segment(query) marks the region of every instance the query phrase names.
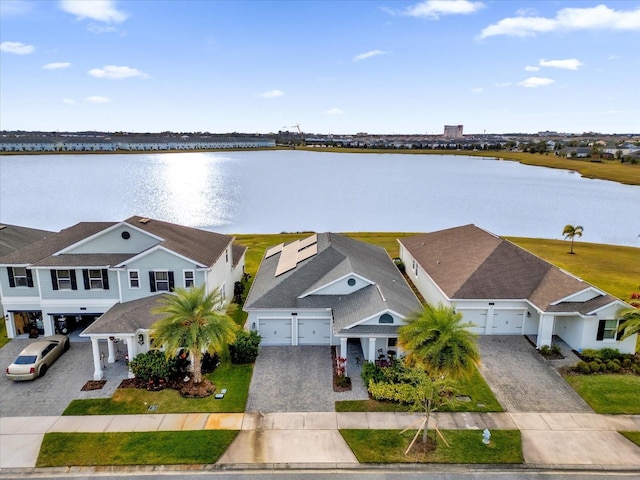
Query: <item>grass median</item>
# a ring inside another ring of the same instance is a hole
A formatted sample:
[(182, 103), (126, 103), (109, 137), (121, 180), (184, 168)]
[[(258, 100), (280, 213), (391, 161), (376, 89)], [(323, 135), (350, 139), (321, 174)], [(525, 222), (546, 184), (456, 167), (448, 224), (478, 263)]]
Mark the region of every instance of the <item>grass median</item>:
[(198, 431), (129, 432), (125, 433), (48, 433), (44, 437), (36, 467), (85, 466), (102, 466), (192, 464), (212, 464), (216, 462), (235, 438), (239, 431), (217, 430)]
[[(446, 446), (442, 440), (438, 437), (435, 450), (424, 453), (417, 453), (412, 449), (407, 456), (405, 453), (417, 430), (409, 430), (401, 434), (399, 430), (339, 430), (343, 437), (360, 463), (440, 463), (463, 464), (518, 464), (524, 461), (522, 452), (520, 432), (516, 430), (500, 430), (492, 431), (490, 445), (485, 445), (482, 441), (482, 430), (441, 430), (442, 434), (450, 446)], [(421, 441), (420, 437), (417, 442)]]

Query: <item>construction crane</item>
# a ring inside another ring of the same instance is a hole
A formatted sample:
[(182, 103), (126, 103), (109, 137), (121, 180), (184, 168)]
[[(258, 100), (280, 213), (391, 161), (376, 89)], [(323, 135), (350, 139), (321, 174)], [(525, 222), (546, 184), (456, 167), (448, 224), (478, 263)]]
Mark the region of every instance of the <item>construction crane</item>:
[(282, 128), (296, 128), (300, 136), (300, 139), (301, 145), (305, 145), (304, 135), (302, 131), (301, 132), (300, 124), (298, 123), (292, 126), (286, 126)]

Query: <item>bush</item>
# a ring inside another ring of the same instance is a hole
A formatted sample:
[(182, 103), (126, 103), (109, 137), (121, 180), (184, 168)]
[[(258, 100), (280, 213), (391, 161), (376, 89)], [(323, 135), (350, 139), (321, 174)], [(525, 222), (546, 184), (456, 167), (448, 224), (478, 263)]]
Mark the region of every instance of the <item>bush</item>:
[(552, 349), (548, 346), (550, 345), (542, 345), (539, 349), (539, 353), (544, 356), (548, 356), (550, 354), (551, 350)]
[(583, 374), (587, 374), (591, 373), (591, 368), (590, 370), (589, 364), (583, 361), (579, 361), (576, 365), (576, 367), (575, 367), (577, 371)]
[(599, 358), (599, 351), (594, 349), (584, 349), (580, 354), (584, 361), (589, 362)]
[(404, 274), (406, 272), (406, 268), (404, 263), (399, 257), (395, 257), (393, 260), (400, 272)]
[(603, 360), (605, 362), (620, 358), (621, 355), (618, 349), (610, 348), (604, 348), (599, 350), (599, 358)]
[(607, 362), (606, 363), (606, 370), (611, 372), (615, 372), (619, 371), (621, 367), (620, 363), (615, 363), (617, 362), (611, 360)]
[(229, 346), (229, 351), (232, 363), (235, 364), (243, 364), (254, 363), (258, 355), (260, 340), (261, 342), (261, 336), (255, 331), (243, 331), (237, 333), (235, 342)]
[(629, 358), (624, 358), (622, 362), (622, 366), (625, 368), (630, 368), (632, 364), (632, 360)]
[(635, 364), (631, 366), (631, 369), (632, 373), (637, 374), (635, 375), (640, 375), (640, 364)]
[(551, 346), (551, 353), (554, 355), (562, 355), (562, 351), (560, 347), (556, 344), (555, 344)]
[(404, 383), (387, 383), (370, 381), (368, 389), (371, 395), (375, 400), (379, 400), (394, 401), (402, 403), (410, 403), (414, 395), (413, 393), (415, 389), (412, 385)]
[(220, 358), (217, 353), (210, 354), (207, 352), (205, 352), (202, 357), (201, 362), (201, 372), (204, 374), (213, 372), (220, 364)]
[(372, 362), (366, 361), (362, 367), (361, 376), (363, 380), (365, 385), (369, 385), (371, 381), (378, 383), (386, 380), (383, 370), (383, 368), (376, 365)]
[(149, 352), (137, 355), (129, 364), (132, 371), (136, 378), (146, 382), (157, 382), (160, 380), (166, 381), (178, 377), (182, 372), (179, 359), (175, 357), (167, 359), (164, 353), (158, 350), (151, 350)]
[(592, 361), (588, 363), (590, 369), (592, 373), (596, 373), (600, 371), (601, 369), (601, 365), (599, 362), (595, 361)]

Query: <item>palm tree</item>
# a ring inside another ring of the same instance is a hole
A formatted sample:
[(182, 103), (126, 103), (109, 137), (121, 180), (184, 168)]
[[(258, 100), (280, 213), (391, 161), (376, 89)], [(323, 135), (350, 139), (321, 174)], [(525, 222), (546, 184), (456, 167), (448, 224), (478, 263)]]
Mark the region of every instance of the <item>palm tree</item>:
[(462, 322), (462, 315), (453, 308), (440, 304), (436, 307), (427, 304), (422, 311), (416, 313), (407, 319), (407, 324), (399, 328), (399, 343), (407, 352), (406, 360), (409, 365), (421, 365), (427, 369), (432, 377), (439, 375), (446, 375), (454, 378), (469, 376), (474, 370), (475, 365), (479, 362), (480, 356), (476, 341), (476, 335), (467, 329), (473, 324)]
[(177, 288), (174, 293), (165, 295), (160, 302), (160, 306), (154, 309), (153, 313), (166, 316), (152, 325), (152, 338), (159, 345), (164, 346), (167, 357), (171, 356), (181, 349), (185, 349), (191, 356), (195, 384), (202, 382), (201, 361), (203, 352), (213, 353), (222, 351), (224, 347), (235, 340), (237, 327), (235, 323), (230, 317), (220, 310), (222, 303), (220, 294), (217, 289), (206, 295), (204, 285), (198, 288)]
[(620, 332), (624, 332), (620, 339), (623, 340), (637, 333), (640, 333), (640, 308), (632, 307), (630, 308), (623, 308), (617, 311), (616, 318), (621, 321), (618, 330)]
[(562, 233), (565, 239), (570, 238), (571, 240), (571, 245), (570, 254), (574, 254), (573, 250), (574, 240), (575, 237), (581, 237), (583, 232), (583, 226), (575, 226), (568, 224), (564, 228)]

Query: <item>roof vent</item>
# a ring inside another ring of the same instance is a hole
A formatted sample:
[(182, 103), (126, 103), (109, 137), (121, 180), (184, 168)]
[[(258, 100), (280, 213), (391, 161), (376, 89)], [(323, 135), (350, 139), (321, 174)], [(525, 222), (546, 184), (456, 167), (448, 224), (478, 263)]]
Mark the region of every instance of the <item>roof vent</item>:
[(150, 218), (143, 218), (139, 220), (139, 223), (146, 224), (150, 221)]

